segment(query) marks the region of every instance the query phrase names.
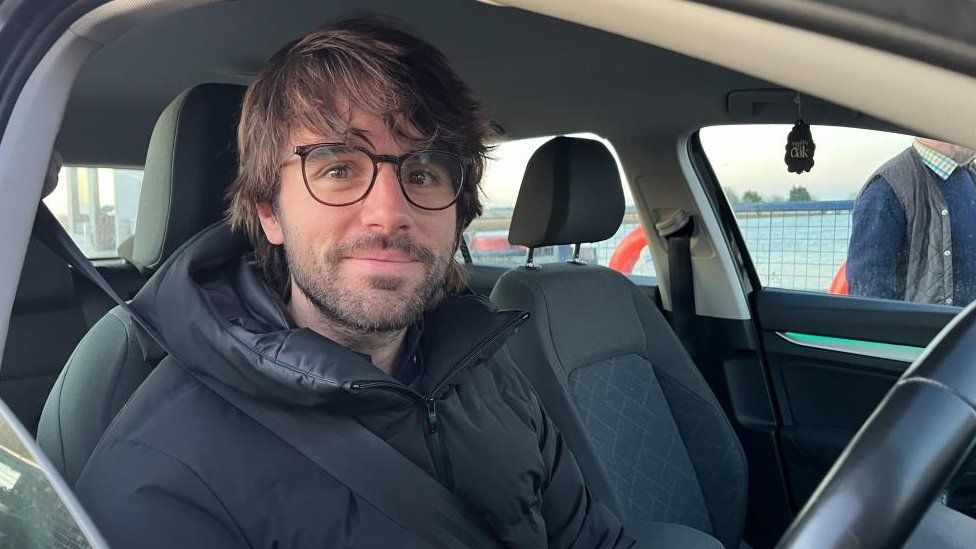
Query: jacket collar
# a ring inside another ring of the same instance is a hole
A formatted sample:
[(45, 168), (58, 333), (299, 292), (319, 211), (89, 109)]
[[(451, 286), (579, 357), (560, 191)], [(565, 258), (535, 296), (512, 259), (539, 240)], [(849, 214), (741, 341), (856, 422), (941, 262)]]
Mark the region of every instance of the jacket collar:
[[(245, 237), (222, 223), (210, 227), (181, 247), (151, 279), (131, 304), (157, 331), (181, 364), (194, 374), (208, 376), (255, 397), (304, 406), (318, 406), (362, 401), (366, 396), (350, 389), (353, 382), (396, 382), (361, 355), (309, 329), (292, 327), (283, 311), (245, 259), (251, 248)], [(425, 362), (424, 384), (443, 389), (458, 381), (455, 370), (459, 365), (474, 366), (495, 352), (528, 314), (518, 311), (498, 311), (483, 298), (470, 294), (447, 297), (425, 316), (421, 344)], [(397, 398), (388, 392), (370, 391), (370, 400)]]

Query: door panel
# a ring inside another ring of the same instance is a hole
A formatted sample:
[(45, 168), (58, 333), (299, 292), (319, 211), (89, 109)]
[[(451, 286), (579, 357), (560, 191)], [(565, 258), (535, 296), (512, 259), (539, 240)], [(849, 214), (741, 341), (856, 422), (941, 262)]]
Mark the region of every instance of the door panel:
[(961, 309), (955, 307), (876, 299), (767, 288), (756, 293), (755, 302), (764, 330), (818, 335), (874, 342), (884, 342), (903, 345), (925, 347), (938, 333)]
[(783, 456), (795, 508), (800, 508), (860, 427), (921, 349), (954, 317), (959, 310), (949, 307), (826, 295), (786, 290), (764, 289), (755, 293), (755, 309), (761, 330), (766, 359), (775, 392), (777, 409), (781, 418), (780, 437)]

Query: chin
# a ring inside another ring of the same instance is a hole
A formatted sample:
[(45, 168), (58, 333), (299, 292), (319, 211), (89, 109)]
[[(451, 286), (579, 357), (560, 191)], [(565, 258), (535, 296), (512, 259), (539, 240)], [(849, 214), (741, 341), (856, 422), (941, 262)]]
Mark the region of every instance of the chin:
[(387, 275), (379, 276), (375, 275), (362, 278), (366, 291), (373, 291), (377, 290), (385, 292), (393, 292), (403, 294), (412, 294), (418, 290), (419, 282), (403, 276), (391, 276)]

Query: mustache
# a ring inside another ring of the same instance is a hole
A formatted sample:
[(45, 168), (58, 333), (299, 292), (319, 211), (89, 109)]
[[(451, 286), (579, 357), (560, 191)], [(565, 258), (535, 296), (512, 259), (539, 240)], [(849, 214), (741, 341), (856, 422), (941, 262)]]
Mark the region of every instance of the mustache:
[(413, 240), (407, 234), (389, 235), (369, 234), (343, 241), (330, 251), (328, 258), (331, 262), (336, 262), (349, 255), (376, 250), (382, 250), (395, 249), (410, 259), (428, 265), (434, 264), (438, 258), (435, 252)]

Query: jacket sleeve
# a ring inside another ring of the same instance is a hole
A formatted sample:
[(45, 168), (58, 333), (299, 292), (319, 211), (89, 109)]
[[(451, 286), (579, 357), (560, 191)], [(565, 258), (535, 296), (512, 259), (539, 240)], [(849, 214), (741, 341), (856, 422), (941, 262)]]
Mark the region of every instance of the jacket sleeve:
[(906, 223), (905, 212), (888, 183), (879, 176), (870, 182), (855, 204), (852, 216), (852, 230), (848, 253), (846, 273), (850, 295), (899, 300), (904, 299), (906, 279), (904, 246), (906, 235)]
[(179, 547), (215, 549), (249, 547), (250, 545), (219, 499), (194, 471), (178, 460), (149, 446), (131, 442), (117, 442), (98, 448), (76, 484), (75, 493), (110, 546), (116, 549), (135, 548), (146, 549)]

